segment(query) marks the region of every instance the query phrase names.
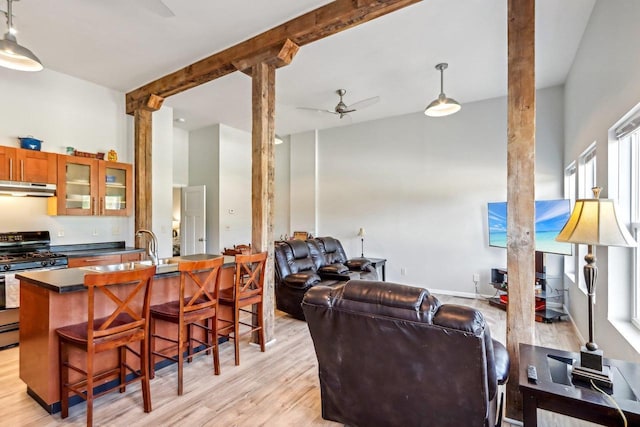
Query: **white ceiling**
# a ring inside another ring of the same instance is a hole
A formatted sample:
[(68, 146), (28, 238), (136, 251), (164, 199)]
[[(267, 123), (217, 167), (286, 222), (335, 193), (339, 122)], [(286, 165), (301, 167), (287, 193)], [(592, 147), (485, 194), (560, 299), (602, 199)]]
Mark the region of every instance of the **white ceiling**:
[[(276, 133), (283, 135), (314, 129), (319, 129), (420, 111), (439, 94), (439, 72), (433, 67), (440, 62), (450, 63), (444, 75), (444, 91), (462, 104), (507, 95), (507, 0), (426, 0), (301, 48), (291, 65), (278, 69), (276, 76)], [(176, 70), (329, 2), (324, 0), (162, 0), (175, 16), (169, 18), (160, 0), (21, 0), (14, 2), (14, 24), (18, 29), (18, 42), (33, 51), (47, 68), (96, 83), (125, 93)], [(536, 80), (538, 88), (563, 84), (596, 0), (536, 0)], [(248, 76), (238, 72), (167, 99), (164, 104), (174, 108), (174, 117), (184, 117), (187, 122), (175, 125), (191, 130), (219, 122), (249, 132), (251, 128), (251, 82)], [(349, 104), (374, 96), (380, 96), (380, 102), (340, 120), (338, 116), (297, 109), (298, 106), (332, 110), (338, 100), (335, 89), (346, 88), (345, 104)]]

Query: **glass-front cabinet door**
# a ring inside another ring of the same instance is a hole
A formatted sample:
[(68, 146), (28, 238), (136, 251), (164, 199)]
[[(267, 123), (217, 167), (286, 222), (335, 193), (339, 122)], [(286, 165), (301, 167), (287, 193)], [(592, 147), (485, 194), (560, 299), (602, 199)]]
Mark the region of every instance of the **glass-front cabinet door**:
[(60, 155), (58, 159), (58, 214), (65, 215), (98, 215), (97, 185), (98, 163), (96, 159)]
[(113, 162), (101, 161), (99, 167), (100, 190), (99, 207), (100, 215), (121, 216), (127, 216), (132, 214), (133, 200), (133, 191), (132, 184), (133, 180), (132, 173), (132, 165), (128, 164)]

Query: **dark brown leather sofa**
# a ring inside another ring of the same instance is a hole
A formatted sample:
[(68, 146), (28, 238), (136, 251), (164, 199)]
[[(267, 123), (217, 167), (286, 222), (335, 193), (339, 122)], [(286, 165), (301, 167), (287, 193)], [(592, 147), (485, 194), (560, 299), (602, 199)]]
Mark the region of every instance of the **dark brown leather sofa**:
[(278, 241), (274, 244), (275, 271), (275, 295), (277, 308), (300, 320), (304, 320), (301, 304), (305, 292), (312, 287), (318, 285), (332, 286), (352, 279), (365, 278), (377, 280), (377, 273), (366, 258), (348, 259), (341, 244), (338, 240), (329, 237), (317, 238), (318, 239)]
[(495, 424), (498, 399), (498, 385), (507, 381), (510, 359), (504, 346), (491, 338), (490, 331), (481, 312), (468, 307), (441, 303), (427, 289), (386, 282), (352, 280), (338, 286), (315, 286), (306, 292), (302, 305), (318, 358), (323, 418), (352, 426), (438, 426), (491, 426)]

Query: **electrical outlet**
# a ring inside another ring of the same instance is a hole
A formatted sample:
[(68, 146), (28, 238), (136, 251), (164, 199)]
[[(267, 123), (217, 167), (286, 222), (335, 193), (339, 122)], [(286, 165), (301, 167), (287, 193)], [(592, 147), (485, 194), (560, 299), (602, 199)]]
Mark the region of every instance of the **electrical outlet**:
[(407, 273), (405, 266), (404, 268), (403, 266), (400, 270), (400, 272), (401, 276), (405, 276)]
[(118, 225), (114, 225), (112, 228), (112, 235), (120, 235), (120, 227)]
[(57, 236), (60, 237), (64, 237), (65, 233), (64, 234), (64, 229), (59, 229), (57, 233)]
[(479, 273), (474, 273), (473, 276), (473, 281), (475, 282), (479, 282), (480, 278), (480, 277)]
[(96, 228), (94, 228), (92, 234), (94, 236), (98, 236), (98, 229)]

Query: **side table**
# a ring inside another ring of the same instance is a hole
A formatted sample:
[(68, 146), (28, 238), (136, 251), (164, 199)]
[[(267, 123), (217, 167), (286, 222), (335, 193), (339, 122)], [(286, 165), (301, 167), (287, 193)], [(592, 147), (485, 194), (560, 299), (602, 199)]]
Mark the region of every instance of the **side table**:
[[(574, 385), (571, 378), (571, 363), (579, 358), (579, 354), (570, 352), (520, 343), (519, 347), (520, 359), (519, 388), (523, 398), (523, 422), (525, 427), (537, 426), (537, 409), (542, 409), (609, 426), (623, 426), (623, 420), (615, 407), (603, 394), (587, 385)], [(618, 360), (605, 358), (603, 363), (612, 367), (614, 385), (612, 396), (625, 414), (629, 426), (640, 425), (640, 403), (637, 398), (640, 391), (640, 364)], [(538, 379), (537, 384), (529, 383), (527, 377), (528, 364), (536, 367)]]
[(377, 270), (379, 266), (381, 269), (382, 277), (382, 281), (386, 281), (386, 269), (385, 267), (386, 263), (386, 259), (380, 258), (372, 258), (366, 257), (376, 269)]

